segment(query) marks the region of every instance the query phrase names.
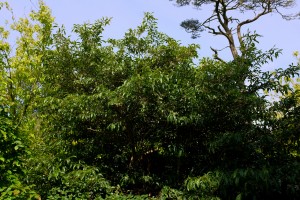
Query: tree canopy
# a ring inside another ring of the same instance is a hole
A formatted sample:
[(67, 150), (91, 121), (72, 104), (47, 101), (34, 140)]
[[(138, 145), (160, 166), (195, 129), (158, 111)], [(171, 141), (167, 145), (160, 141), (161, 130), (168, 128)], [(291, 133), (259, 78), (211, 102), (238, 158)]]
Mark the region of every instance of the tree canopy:
[[(49, 8), (41, 1), (38, 9), (31, 12), (29, 16), (15, 21), (9, 31), (1, 27), (0, 59), (1, 74), (0, 81), (0, 199), (210, 199), (299, 199), (300, 168), (299, 127), (299, 86), (292, 81), (299, 75), (299, 63), (273, 71), (263, 71), (261, 67), (279, 56), (280, 50), (273, 48), (265, 52), (257, 48), (258, 35), (254, 33), (245, 34), (241, 39), (244, 46), (243, 55), (227, 62), (209, 58), (198, 58), (198, 44), (185, 45), (158, 30), (156, 17), (146, 12), (140, 26), (127, 31), (121, 39), (103, 38), (103, 32), (111, 21), (106, 17), (94, 22), (74, 25), (70, 34), (61, 26), (53, 25), (54, 21)], [(12, 46), (7, 40), (11, 31), (18, 31), (17, 45)], [(270, 97), (274, 92), (280, 97), (272, 102)], [(192, 1), (200, 5), (216, 1)], [(245, 1), (245, 6), (251, 1)]]
[[(203, 6), (212, 5), (213, 7), (211, 15), (201, 21), (198, 19), (189, 19), (182, 22), (181, 25), (186, 31), (192, 34), (192, 38), (196, 38), (200, 36), (201, 32), (206, 31), (212, 34), (225, 37), (228, 43), (228, 46), (234, 59), (245, 54), (248, 50), (243, 43), (243, 35), (242, 28), (246, 25), (255, 22), (263, 16), (268, 14), (275, 13), (288, 20), (299, 18), (300, 12), (295, 14), (285, 14), (282, 10), (294, 7), (297, 1), (293, 0), (258, 0), (260, 1), (252, 0), (175, 0), (176, 4), (179, 6), (191, 5), (201, 11), (202, 6), (206, 9), (211, 9)], [(215, 59), (222, 60), (218, 55), (218, 50), (211, 47), (212, 50), (215, 54)], [(240, 14), (245, 14), (251, 17), (244, 19)]]

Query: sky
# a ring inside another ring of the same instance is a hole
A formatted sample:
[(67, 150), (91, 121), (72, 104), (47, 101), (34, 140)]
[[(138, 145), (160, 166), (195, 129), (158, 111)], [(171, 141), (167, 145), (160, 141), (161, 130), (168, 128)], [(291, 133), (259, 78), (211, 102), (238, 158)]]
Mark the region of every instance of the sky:
[[(211, 57), (213, 53), (210, 49), (210, 46), (219, 49), (226, 47), (226, 42), (224, 38), (203, 33), (201, 37), (196, 39), (191, 39), (190, 34), (186, 33), (184, 29), (180, 27), (180, 22), (186, 19), (193, 18), (201, 20), (208, 16), (211, 12), (212, 8), (208, 7), (198, 10), (190, 6), (182, 7), (175, 6), (173, 1), (165, 0), (74, 0), (44, 0), (46, 4), (52, 10), (52, 14), (55, 18), (55, 22), (59, 25), (64, 25), (68, 31), (71, 31), (73, 24), (81, 24), (85, 22), (92, 22), (103, 17), (107, 17), (112, 18), (111, 24), (105, 30), (104, 36), (112, 38), (121, 38), (129, 28), (134, 28), (140, 24), (143, 18), (144, 12), (151, 12), (158, 20), (158, 25), (159, 31), (163, 32), (179, 41), (184, 45), (195, 43), (200, 45), (199, 57)], [(263, 36), (260, 40), (259, 49), (267, 50), (275, 46), (280, 49), (283, 49), (283, 53), (279, 59), (268, 65), (268, 68), (272, 69), (281, 67), (285, 68), (290, 64), (297, 61), (293, 56), (293, 51), (300, 51), (300, 20), (285, 21), (278, 15), (272, 14), (263, 17), (251, 25), (244, 28), (244, 33), (249, 28), (250, 31), (254, 31)], [(32, 9), (38, 9), (38, 0), (8, 0), (8, 2), (13, 9), (16, 17), (24, 17)], [(226, 60), (230, 60), (231, 56), (227, 48), (219, 54)], [(296, 0), (298, 5), (292, 10), (287, 10), (286, 12), (294, 12), (300, 9), (300, 0)], [(246, 15), (240, 15), (241, 19)]]

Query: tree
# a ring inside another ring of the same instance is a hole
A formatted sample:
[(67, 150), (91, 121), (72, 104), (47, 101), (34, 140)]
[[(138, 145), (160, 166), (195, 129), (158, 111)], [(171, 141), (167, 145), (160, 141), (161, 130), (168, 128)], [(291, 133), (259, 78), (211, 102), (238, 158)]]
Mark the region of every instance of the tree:
[[(12, 16), (13, 24), (8, 19), (8, 31), (4, 27), (0, 27), (0, 128), (0, 142), (1, 146), (0, 153), (1, 170), (0, 199), (37, 199), (38, 195), (32, 190), (32, 186), (26, 184), (24, 177), (27, 175), (26, 166), (31, 150), (32, 140), (35, 136), (37, 124), (36, 116), (37, 110), (37, 104), (41, 88), (41, 82), (43, 81), (42, 70), (42, 66), (43, 55), (51, 42), (50, 37), (52, 29), (53, 18), (51, 16), (50, 11), (41, 0), (39, 10), (31, 12), (29, 18), (21, 18), (17, 20)], [(11, 32), (15, 32), (18, 36), (11, 39), (16, 39), (16, 44), (12, 45), (9, 41)], [(0, 2), (0, 9), (5, 6), (7, 10), (12, 11), (8, 4)]]
[[(261, 0), (257, 1), (251, 0), (176, 0), (176, 4), (179, 6), (192, 5), (198, 9), (207, 5), (212, 5), (214, 8), (212, 14), (207, 18), (200, 22), (198, 19), (189, 19), (182, 22), (181, 25), (186, 31), (192, 34), (192, 38), (196, 38), (200, 36), (200, 33), (207, 30), (210, 33), (214, 35), (219, 35), (225, 37), (227, 41), (232, 55), (234, 59), (245, 54), (248, 50), (245, 46), (243, 42), (243, 37), (242, 28), (246, 25), (254, 22), (263, 16), (272, 13), (276, 13), (281, 15), (285, 19), (294, 19), (300, 16), (300, 14), (283, 14), (280, 9), (285, 9), (293, 7), (297, 2), (294, 0)], [(248, 19), (242, 19), (242, 17), (237, 17), (237, 13), (246, 14), (250, 13), (254, 16)], [(222, 60), (218, 55), (218, 50), (211, 47), (212, 50), (216, 59)]]
[[(128, 173), (138, 173), (137, 181), (141, 181), (141, 173), (148, 174), (156, 168), (149, 165), (157, 164), (152, 160), (147, 163), (147, 158), (160, 152), (169, 145), (171, 157), (177, 157), (180, 145), (175, 131), (177, 123), (184, 123), (190, 115), (184, 102), (189, 103), (193, 89), (188, 87), (195, 71), (192, 65), (192, 60), (196, 55), (197, 45), (191, 45), (187, 47), (181, 46), (178, 42), (162, 33), (158, 32), (155, 19), (152, 15), (146, 14), (143, 23), (136, 29), (131, 29), (125, 34), (124, 38), (119, 40), (111, 39), (103, 42), (101, 34), (105, 25), (110, 21), (106, 19), (100, 20), (93, 24), (76, 25), (74, 30), (79, 36), (79, 41), (72, 41), (60, 31), (54, 37), (54, 50), (47, 53), (45, 89), (46, 102), (45, 111), (51, 120), (48, 130), (56, 134), (48, 134), (62, 138), (72, 155), (90, 165), (100, 165), (110, 180), (118, 181)], [(134, 187), (144, 187), (136, 182)], [(112, 162), (111, 158), (116, 158)]]
[[(1, 97), (8, 105), (9, 112), (13, 122), (16, 127), (25, 125), (28, 113), (33, 114), (34, 110), (34, 105), (38, 98), (41, 90), (41, 83), (43, 80), (42, 72), (43, 68), (43, 56), (50, 45), (51, 41), (51, 35), (53, 19), (49, 8), (41, 1), (39, 1), (40, 6), (38, 11), (31, 11), (29, 18), (21, 18), (17, 21), (12, 17), (14, 21), (10, 26), (11, 30), (6, 30), (1, 26), (1, 63), (0, 67), (2, 75), (0, 80), (4, 83), (1, 87)], [(10, 32), (17, 32), (16, 45), (15, 49), (12, 49), (11, 44), (7, 42)]]
[(14, 127), (12, 120), (7, 111), (7, 105), (5, 105), (3, 101), (0, 101), (0, 199), (37, 199), (38, 195), (34, 191), (32, 188), (33, 186), (26, 185), (23, 180), (24, 174), (24, 163), (23, 159), (28, 157), (28, 147), (24, 143), (24, 137), (18, 128)]

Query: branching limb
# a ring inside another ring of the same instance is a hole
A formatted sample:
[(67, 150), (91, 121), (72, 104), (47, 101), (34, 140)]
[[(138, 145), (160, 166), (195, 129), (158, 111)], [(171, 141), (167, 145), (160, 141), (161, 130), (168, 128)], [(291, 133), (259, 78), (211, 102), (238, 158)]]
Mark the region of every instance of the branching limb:
[(296, 14), (289, 15), (285, 15), (278, 10), (278, 8), (275, 8), (276, 11), (283, 19), (288, 20), (293, 20), (299, 18), (300, 18), (300, 12)]
[(247, 24), (251, 23), (257, 20), (264, 15), (268, 14), (268, 13), (272, 12), (271, 7), (270, 8), (271, 1), (268, 1), (267, 6), (263, 6), (263, 5), (261, 6), (265, 9), (263, 11), (258, 14), (253, 18), (252, 19), (248, 19), (239, 23), (237, 26), (237, 34), (239, 42), (242, 46), (243, 43), (241, 31), (242, 26), (243, 26)]
[(217, 30), (213, 28), (212, 27), (203, 25), (203, 27), (209, 30), (209, 33), (216, 35), (224, 35), (224, 33), (219, 31), (215, 31)]
[(218, 56), (218, 50), (211, 47), (210, 48), (214, 53), (214, 59), (221, 61), (223, 63), (225, 63), (225, 61)]
[[(227, 39), (229, 43), (229, 45), (232, 55), (234, 59), (238, 57), (239, 55), (236, 47), (231, 29), (229, 27), (229, 20), (227, 16), (227, 9), (226, 5), (224, 1), (219, 1), (219, 0), (215, 2), (215, 11), (217, 15), (218, 20), (221, 26), (224, 30), (225, 31), (224, 35)], [(218, 27), (219, 31), (222, 32), (220, 27)], [(220, 6), (222, 7), (221, 9)], [(219, 4), (221, 3), (221, 5)]]

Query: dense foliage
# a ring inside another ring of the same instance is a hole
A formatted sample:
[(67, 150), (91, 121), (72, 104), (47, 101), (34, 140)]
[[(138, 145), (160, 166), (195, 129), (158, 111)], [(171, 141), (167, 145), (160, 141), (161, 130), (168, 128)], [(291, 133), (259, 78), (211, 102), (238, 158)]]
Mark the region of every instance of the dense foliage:
[[(300, 197), (299, 98), (298, 86), (291, 83), (299, 71), (299, 64), (270, 72), (261, 70), (262, 66), (279, 56), (280, 50), (274, 49), (264, 52), (256, 48), (257, 34), (249, 32), (243, 36), (244, 55), (228, 62), (207, 58), (197, 59), (198, 45), (183, 46), (179, 42), (158, 31), (155, 18), (147, 12), (141, 25), (128, 31), (122, 39), (103, 39), (102, 34), (109, 21), (106, 17), (91, 24), (75, 25), (71, 38), (62, 27), (55, 27), (49, 10), (41, 1), (39, 10), (31, 13), (29, 18), (21, 19), (13, 24), (12, 29), (20, 34), (14, 50), (7, 41), (8, 32), (1, 27), (1, 37), (0, 118), (0, 199), (7, 199), (211, 199), (296, 199)], [(278, 98), (270, 101), (271, 94), (277, 94)]]

